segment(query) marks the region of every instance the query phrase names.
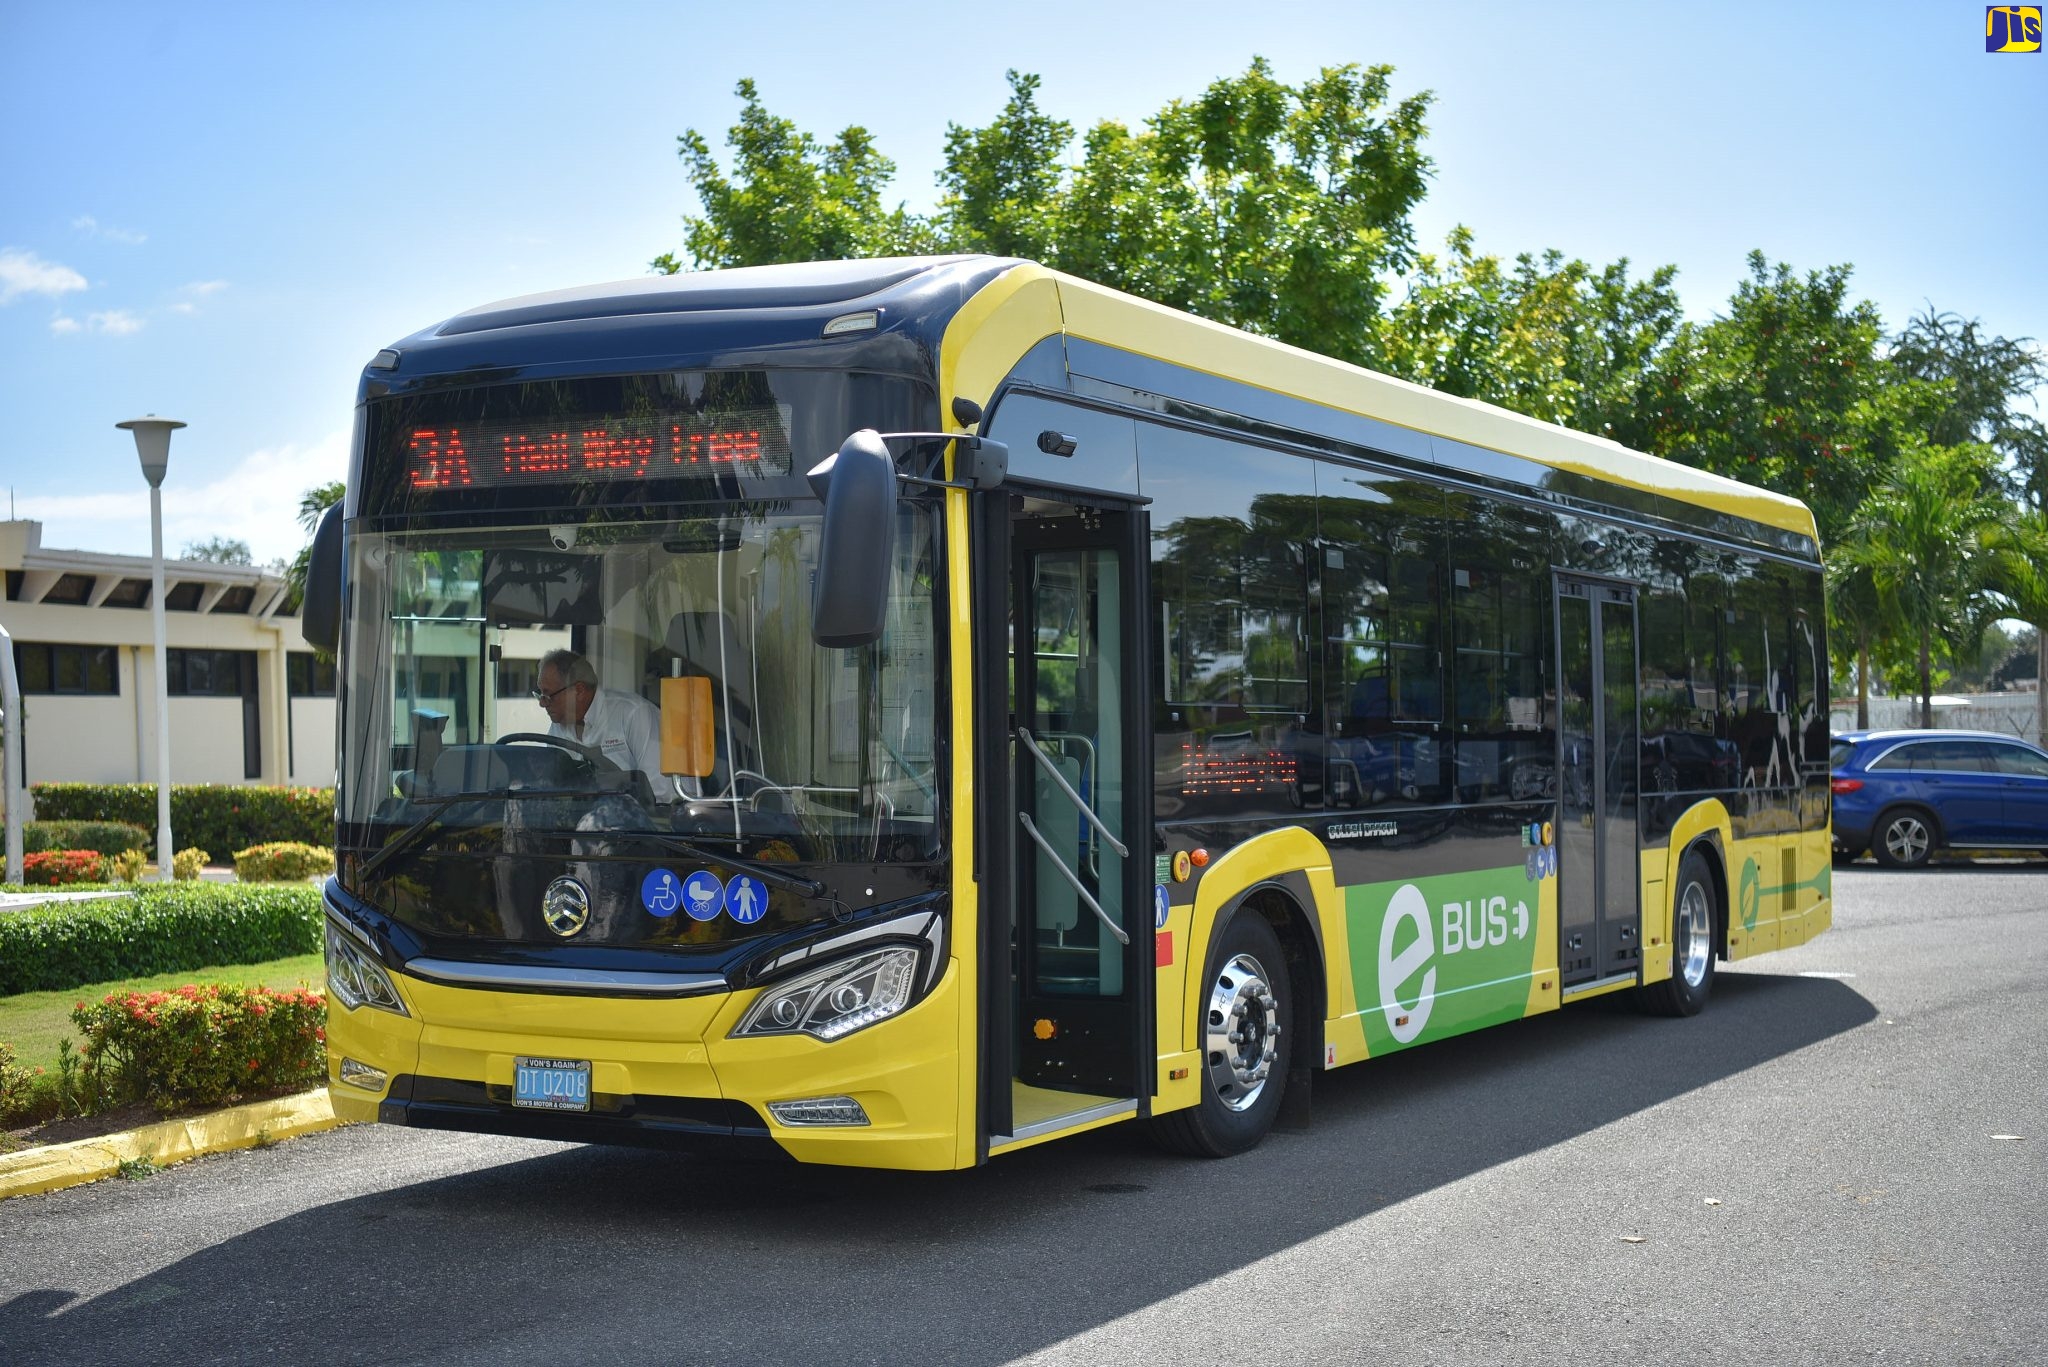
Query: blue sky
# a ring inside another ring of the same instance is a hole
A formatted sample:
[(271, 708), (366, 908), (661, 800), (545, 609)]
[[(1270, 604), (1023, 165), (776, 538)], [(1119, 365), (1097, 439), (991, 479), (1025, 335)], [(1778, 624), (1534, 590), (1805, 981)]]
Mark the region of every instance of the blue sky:
[(342, 473), (356, 374), (377, 348), (449, 314), (496, 298), (643, 273), (651, 256), (680, 246), (679, 217), (692, 207), (673, 139), (692, 126), (720, 141), (737, 112), (733, 83), (754, 76), (771, 108), (821, 136), (863, 123), (899, 166), (895, 195), (928, 207), (947, 122), (985, 123), (1002, 106), (1007, 66), (1042, 75), (1041, 104), (1082, 129), (1106, 117), (1131, 123), (1264, 54), (1287, 81), (1339, 62), (1392, 63), (1396, 94), (1431, 89), (1434, 180), (1416, 223), (1429, 246), (1462, 221), (1492, 253), (1556, 248), (1594, 262), (1675, 263), (1688, 313), (1708, 317), (1728, 298), (1752, 247), (1802, 270), (1853, 262), (1855, 287), (1895, 327), (1930, 302), (2007, 335), (2048, 336), (2047, 175), (2048, 55), (1987, 56), (1982, 3), (1812, 4), (1068, 4), (576, 4), (129, 5), (0, 1), (0, 497), (45, 522), (45, 545), (147, 551), (147, 496), (121, 419), (150, 411), (183, 419), (165, 489), (168, 547), (217, 533), (249, 540), (260, 559), (290, 555), (301, 539), (291, 514), (304, 488)]

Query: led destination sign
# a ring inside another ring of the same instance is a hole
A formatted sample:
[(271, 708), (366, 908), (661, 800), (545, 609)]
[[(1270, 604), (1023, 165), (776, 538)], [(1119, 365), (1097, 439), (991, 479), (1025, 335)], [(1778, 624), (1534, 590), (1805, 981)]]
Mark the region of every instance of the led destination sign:
[(421, 491), (587, 481), (623, 481), (723, 474), (777, 476), (791, 473), (792, 459), (783, 412), (775, 407), (704, 414), (678, 414), (524, 422), (486, 421), (415, 427), (406, 437), (409, 487)]

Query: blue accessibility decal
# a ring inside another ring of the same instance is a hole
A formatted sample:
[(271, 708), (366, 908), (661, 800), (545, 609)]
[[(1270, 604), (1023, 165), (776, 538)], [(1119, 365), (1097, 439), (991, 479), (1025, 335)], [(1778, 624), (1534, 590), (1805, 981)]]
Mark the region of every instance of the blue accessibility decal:
[(724, 887), (717, 876), (706, 870), (698, 870), (690, 875), (683, 885), (683, 898), (685, 907), (692, 918), (699, 921), (709, 921), (717, 917), (723, 905)]
[(1168, 890), (1163, 884), (1155, 884), (1155, 929), (1162, 929), (1166, 926), (1169, 914)]
[(683, 889), (681, 881), (673, 872), (661, 867), (648, 872), (641, 885), (640, 894), (644, 906), (651, 915), (664, 918), (674, 915), (683, 902)]
[(766, 886), (761, 880), (744, 874), (735, 873), (727, 884), (724, 896), (725, 909), (734, 920), (743, 924), (751, 924), (760, 920), (766, 913), (768, 900)]

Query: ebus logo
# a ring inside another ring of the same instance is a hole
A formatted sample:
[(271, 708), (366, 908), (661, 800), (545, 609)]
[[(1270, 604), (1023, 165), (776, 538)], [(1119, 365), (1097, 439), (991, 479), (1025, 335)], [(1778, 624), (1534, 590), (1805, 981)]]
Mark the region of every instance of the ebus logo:
[(1986, 7), (1985, 50), (1989, 53), (2039, 53), (2042, 47), (2042, 19), (2040, 6), (1999, 5)]

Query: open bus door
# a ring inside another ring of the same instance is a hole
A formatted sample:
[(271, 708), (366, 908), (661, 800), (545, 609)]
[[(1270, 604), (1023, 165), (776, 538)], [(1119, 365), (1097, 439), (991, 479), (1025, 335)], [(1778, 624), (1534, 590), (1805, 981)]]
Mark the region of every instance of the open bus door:
[(985, 839), (983, 1137), (989, 1151), (1106, 1119), (1148, 1111), (1156, 1073), (1153, 1021), (1154, 931), (1151, 816), (1152, 773), (1143, 577), (1148, 566), (1145, 517), (1129, 505), (1072, 503), (1074, 495), (1022, 496), (1013, 490), (983, 498), (980, 613)]

